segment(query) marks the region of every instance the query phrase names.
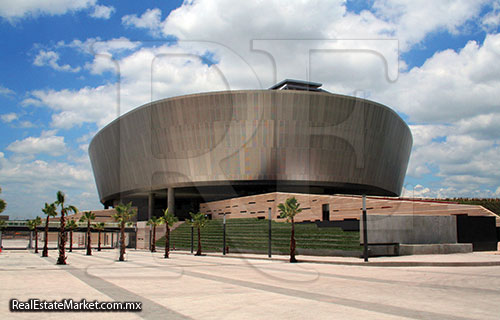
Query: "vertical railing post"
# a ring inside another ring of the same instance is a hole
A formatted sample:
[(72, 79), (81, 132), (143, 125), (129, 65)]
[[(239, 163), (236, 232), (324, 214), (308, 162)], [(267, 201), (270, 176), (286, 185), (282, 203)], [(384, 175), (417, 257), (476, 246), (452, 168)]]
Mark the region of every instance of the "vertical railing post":
[(226, 255), (226, 215), (224, 212), (223, 219), (223, 255)]
[(363, 243), (364, 241), (363, 251), (364, 261), (368, 263), (368, 246), (367, 227), (367, 221), (366, 202), (366, 196), (364, 193), (362, 196), (362, 211), (363, 227), (363, 231), (362, 229), (363, 235)]
[(269, 208), (268, 211), (268, 257), (271, 258), (272, 254), (272, 215), (271, 208)]
[(194, 228), (192, 224), (191, 226), (191, 254), (193, 253), (194, 249)]

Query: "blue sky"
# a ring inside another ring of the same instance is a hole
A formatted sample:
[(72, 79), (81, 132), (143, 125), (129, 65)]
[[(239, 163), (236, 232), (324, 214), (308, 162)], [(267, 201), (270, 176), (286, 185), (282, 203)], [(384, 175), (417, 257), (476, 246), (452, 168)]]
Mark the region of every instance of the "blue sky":
[(71, 203), (82, 209), (101, 209), (87, 152), (89, 142), (97, 131), (119, 115), (152, 100), (189, 93), (227, 89), (219, 74), (224, 74), (230, 89), (266, 88), (284, 78), (297, 78), (320, 82), (331, 92), (362, 96), (386, 104), (398, 112), (409, 124), (415, 140), (404, 189), (405, 196), (426, 197), (500, 197), (500, 125), (500, 1), (416, 1), (396, 0), (353, 1), (273, 1), (251, 2), (220, 0), (165, 1), (31, 0), (22, 1), (6, 0), (0, 3), (0, 188), (8, 206), (5, 212), (13, 218), (29, 218), (39, 214), (44, 202), (53, 202), (57, 190), (65, 190)]

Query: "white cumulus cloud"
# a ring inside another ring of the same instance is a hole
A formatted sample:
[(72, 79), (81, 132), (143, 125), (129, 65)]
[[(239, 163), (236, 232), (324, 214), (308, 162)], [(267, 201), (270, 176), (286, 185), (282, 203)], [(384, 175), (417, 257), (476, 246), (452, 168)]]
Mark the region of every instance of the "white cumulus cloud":
[[(216, 65), (210, 66), (203, 64), (199, 57), (183, 54), (189, 51), (179, 48), (165, 45), (153, 48), (143, 48), (110, 64), (108, 68), (112, 69), (119, 68), (121, 82), (107, 84), (97, 87), (87, 87), (77, 90), (36, 90), (31, 92), (31, 96), (25, 100), (24, 105), (45, 105), (54, 111), (51, 125), (56, 128), (70, 129), (74, 126), (79, 126), (85, 123), (95, 123), (101, 128), (118, 116), (151, 100), (183, 94), (206, 91), (221, 90), (227, 89)], [(95, 65), (107, 60), (97, 56), (90, 69), (101, 68)]]
[(375, 94), (375, 99), (393, 106), (399, 111), (409, 116), (410, 121), (427, 123), (452, 122), (469, 119), (471, 117), (483, 114), (491, 114), (500, 113), (500, 64), (496, 63), (500, 52), (500, 34), (488, 34), (482, 44), (470, 40), (465, 46), (457, 52), (450, 49), (436, 53), (421, 66), (412, 68), (408, 73), (403, 73), (395, 84), (388, 86), (386, 91)]
[(75, 72), (80, 71), (80, 67), (74, 67), (74, 68), (67, 64), (62, 65), (58, 63), (59, 58), (59, 54), (57, 52), (53, 51), (40, 50), (34, 60), (33, 64), (36, 66), (48, 66), (58, 71)]
[(4, 114), (0, 116), (1, 120), (4, 122), (9, 123), (13, 121), (18, 119), (20, 117), (15, 113), (7, 113), (9, 114)]
[(41, 153), (46, 154), (53, 156), (59, 156), (65, 154), (67, 151), (67, 147), (64, 141), (64, 137), (55, 135), (55, 131), (43, 131), (40, 137), (28, 137), (22, 140), (17, 140), (8, 145), (6, 149), (13, 152), (17, 153), (30, 155), (41, 154)]
[(453, 34), (457, 34), (466, 22), (478, 17), (483, 7), (488, 4), (488, 0), (442, 0), (438, 1), (430, 0), (422, 0), (418, 1), (406, 0), (375, 0), (373, 5), (376, 15), (385, 21), (393, 24), (397, 27), (393, 30), (392, 35), (399, 39), (401, 44), (401, 48), (405, 51), (421, 41), (431, 32), (444, 30)]
[(98, 19), (109, 19), (114, 12), (115, 12), (115, 8), (111, 6), (97, 5), (95, 6), (94, 7), (94, 11), (89, 15), (92, 17)]
[(4, 87), (0, 85), (0, 95), (5, 96), (11, 96), (15, 94), (16, 93), (12, 90), (8, 88)]
[(122, 21), (123, 25), (128, 26), (132, 26), (137, 28), (146, 29), (150, 31), (153, 35), (158, 36), (161, 30), (161, 10), (156, 8), (154, 9), (148, 9), (139, 17), (135, 14), (123, 16)]
[(44, 1), (36, 0), (2, 0), (0, 3), (0, 16), (12, 22), (18, 19), (29, 17), (36, 17), (42, 15), (62, 15), (69, 12), (74, 12), (92, 7), (96, 2), (96, 0), (42, 0)]
[(134, 50), (142, 44), (137, 41), (132, 41), (124, 37), (121, 37), (108, 40), (103, 40), (98, 37), (96, 38), (90, 38), (84, 41), (76, 39), (69, 43), (62, 42), (58, 43), (58, 47), (68, 47), (75, 48), (87, 54), (114, 54), (129, 50)]

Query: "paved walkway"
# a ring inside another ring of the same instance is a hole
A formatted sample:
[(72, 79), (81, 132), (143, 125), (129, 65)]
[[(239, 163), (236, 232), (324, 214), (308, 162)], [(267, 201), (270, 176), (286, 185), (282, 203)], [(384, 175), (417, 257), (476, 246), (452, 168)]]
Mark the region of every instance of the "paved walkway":
[[(397, 256), (391, 257), (371, 257), (367, 264), (363, 259), (351, 257), (312, 256), (301, 255), (296, 257), (300, 262), (321, 263), (344, 265), (375, 266), (396, 266), (400, 267), (423, 266), (432, 266), (437, 267), (442, 266), (446, 267), (459, 266), (500, 266), (500, 250), (493, 252), (479, 252), (460, 254), (426, 255)], [(220, 253), (207, 253), (206, 255), (217, 257), (231, 258), (269, 260), (268, 255), (256, 254), (243, 254), (231, 253), (224, 256)], [(270, 259), (280, 261), (288, 261), (290, 256), (274, 255)], [(175, 254), (191, 254), (187, 251), (176, 251)]]
[[(378, 319), (499, 319), (500, 310), (500, 266), (450, 267), (391, 267), (347, 265), (324, 263), (305, 263), (292, 264), (282, 261), (286, 256), (271, 260), (259, 255), (234, 259), (208, 255), (199, 257), (177, 252), (172, 254), (171, 259), (162, 259), (162, 253), (128, 250), (127, 262), (117, 262), (117, 250), (106, 250), (86, 257), (83, 251), (68, 253), (68, 266), (55, 266), (57, 252), (51, 251), (48, 259), (27, 251), (5, 251), (0, 254), (0, 319), (50, 319), (54, 318), (75, 319), (161, 319)], [(67, 298), (106, 301), (143, 301), (143, 312), (136, 313), (10, 313), (8, 303), (11, 298), (23, 299), (36, 298), (50, 300)], [(492, 253), (476, 253), (467, 255), (419, 256), (371, 259), (381, 262), (399, 259), (425, 261), (476, 262), (499, 261), (499, 255)], [(344, 262), (360, 259), (340, 258)], [(334, 258), (322, 257), (323, 262)], [(308, 257), (300, 256), (303, 262)]]

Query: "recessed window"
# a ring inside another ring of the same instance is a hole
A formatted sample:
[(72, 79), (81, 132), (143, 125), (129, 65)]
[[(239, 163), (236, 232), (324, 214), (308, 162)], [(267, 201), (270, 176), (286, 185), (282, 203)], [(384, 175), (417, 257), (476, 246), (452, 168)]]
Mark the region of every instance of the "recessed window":
[(322, 207), (322, 220), (325, 221), (330, 221), (330, 215), (329, 208), (329, 204), (323, 204)]

